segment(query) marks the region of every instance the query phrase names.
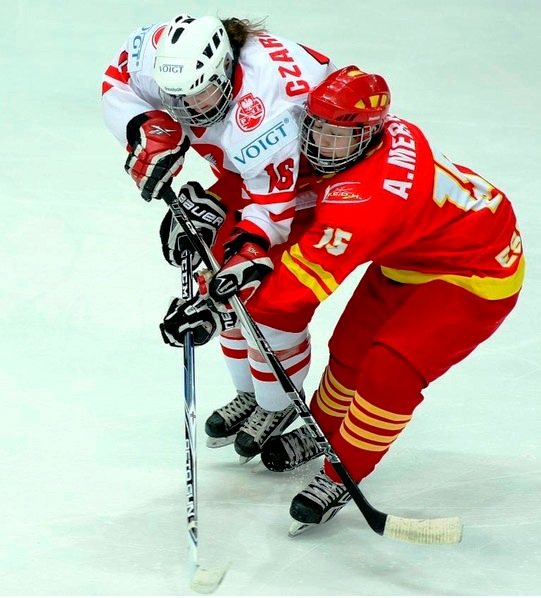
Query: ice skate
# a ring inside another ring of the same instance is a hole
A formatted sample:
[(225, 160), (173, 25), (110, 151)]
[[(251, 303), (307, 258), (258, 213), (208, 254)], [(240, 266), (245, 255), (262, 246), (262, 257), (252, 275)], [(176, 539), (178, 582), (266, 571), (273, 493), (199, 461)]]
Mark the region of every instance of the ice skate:
[(254, 393), (239, 391), (236, 397), (224, 406), (214, 411), (207, 419), (205, 425), (205, 431), (207, 435), (207, 446), (211, 448), (219, 448), (233, 443), (240, 428), (257, 406)]
[(236, 451), (240, 456), (240, 462), (244, 463), (250, 460), (260, 453), (263, 446), (266, 441), (273, 436), (281, 434), (294, 420), (298, 416), (292, 404), (283, 410), (274, 412), (265, 410), (258, 405), (242, 426), (236, 436), (234, 446)]
[(284, 472), (292, 470), (302, 465), (323, 454), (323, 452), (308, 430), (307, 426), (302, 426), (282, 435), (270, 438), (264, 445), (261, 452), (261, 461), (268, 470), (275, 472)]
[(322, 469), (308, 486), (293, 498), (290, 507), (290, 514), (295, 521), (290, 525), (289, 536), (295, 536), (318, 524), (325, 523), (331, 519), (351, 500), (351, 496), (343, 484), (335, 482), (328, 477)]

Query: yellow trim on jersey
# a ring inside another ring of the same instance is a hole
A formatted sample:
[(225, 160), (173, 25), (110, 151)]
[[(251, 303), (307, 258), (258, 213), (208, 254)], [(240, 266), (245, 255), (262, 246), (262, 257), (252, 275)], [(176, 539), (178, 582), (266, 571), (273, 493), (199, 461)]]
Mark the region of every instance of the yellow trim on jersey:
[[(323, 269), (319, 264), (306, 260), (302, 254), (298, 244), (294, 244), (290, 249), (282, 254), (281, 260), (284, 265), (299, 281), (302, 284), (311, 290), (319, 301), (323, 301), (333, 292), (338, 288), (339, 284), (331, 273)], [(312, 273), (305, 271), (310, 270)], [(302, 264), (304, 268), (299, 265)]]
[(448, 274), (430, 274), (413, 271), (395, 269), (381, 266), (381, 270), (384, 275), (394, 281), (409, 284), (421, 284), (436, 280), (442, 280), (460, 287), (482, 298), (492, 300), (505, 299), (517, 293), (520, 289), (524, 280), (525, 270), (525, 257), (521, 256), (518, 268), (515, 273), (508, 277), (504, 278), (470, 276), (472, 277)]

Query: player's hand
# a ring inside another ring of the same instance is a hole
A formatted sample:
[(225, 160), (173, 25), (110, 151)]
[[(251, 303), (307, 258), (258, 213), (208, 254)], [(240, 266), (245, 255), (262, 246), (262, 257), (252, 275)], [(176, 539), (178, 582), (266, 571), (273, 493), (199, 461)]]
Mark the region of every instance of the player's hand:
[(187, 301), (180, 298), (174, 298), (171, 303), (163, 321), (159, 326), (164, 342), (175, 347), (183, 346), (185, 333), (191, 330), (193, 334), (194, 345), (199, 346), (207, 343), (223, 331), (233, 328), (236, 322), (236, 315), (232, 312), (218, 312), (211, 300), (205, 300), (198, 295)]
[(230, 238), (225, 244), (225, 253), (224, 264), (209, 283), (209, 295), (217, 302), (225, 304), (231, 296), (236, 295), (244, 302), (248, 301), (260, 285), (265, 276), (271, 273), (273, 269), (273, 264), (267, 253), (269, 243), (264, 239), (236, 228)]
[[(178, 198), (186, 214), (197, 229), (208, 247), (212, 247), (218, 230), (225, 220), (227, 212), (227, 207), (213, 195), (206, 192), (198, 182), (190, 181), (181, 187)], [(160, 227), (160, 235), (163, 254), (168, 263), (177, 267), (181, 267), (181, 255), (187, 249), (192, 255), (192, 268), (197, 268), (201, 261), (199, 255), (195, 252), (191, 243), (169, 209)]]
[(190, 145), (189, 139), (184, 133), (180, 124), (172, 119), (166, 112), (154, 110), (136, 116), (129, 121), (126, 128), (129, 154), (125, 164), (125, 169), (135, 182), (140, 190), (143, 198), (147, 201), (159, 198), (164, 187), (170, 186), (172, 178), (180, 172), (184, 160), (184, 156)]

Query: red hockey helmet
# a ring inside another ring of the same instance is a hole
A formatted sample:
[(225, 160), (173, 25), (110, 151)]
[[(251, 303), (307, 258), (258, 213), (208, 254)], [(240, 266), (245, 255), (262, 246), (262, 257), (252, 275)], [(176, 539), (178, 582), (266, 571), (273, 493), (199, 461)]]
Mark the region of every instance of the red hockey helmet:
[[(362, 72), (358, 67), (351, 65), (334, 72), (309, 93), (301, 124), (301, 150), (315, 169), (321, 172), (336, 172), (346, 168), (360, 159), (373, 138), (381, 132), (390, 106), (390, 90), (384, 78), (379, 75)], [(340, 138), (342, 143), (341, 149), (331, 150), (338, 145)], [(349, 139), (345, 150), (343, 142)]]

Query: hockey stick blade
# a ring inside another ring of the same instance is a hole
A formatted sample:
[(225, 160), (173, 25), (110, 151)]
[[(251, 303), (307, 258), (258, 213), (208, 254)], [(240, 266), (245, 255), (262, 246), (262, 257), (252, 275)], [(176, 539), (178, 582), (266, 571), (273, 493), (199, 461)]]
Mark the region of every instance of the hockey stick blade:
[(460, 518), (455, 517), (428, 519), (421, 519), (405, 518), (392, 515), (388, 515), (383, 533), (385, 537), (400, 541), (419, 544), (455, 544), (460, 543), (462, 536), (462, 524)]
[[(360, 490), (334, 452), (332, 451), (328, 458), (348, 490), (353, 500), (364, 516), (371, 529), (380, 535), (398, 541), (420, 544), (455, 544), (460, 542), (462, 537), (462, 523), (459, 517), (454, 517), (427, 519), (405, 518), (384, 513), (372, 506)], [(309, 427), (311, 422), (305, 420)]]
[[(387, 515), (385, 527), (381, 535), (392, 540), (416, 544), (431, 545), (447, 545), (460, 543), (462, 536), (462, 524), (460, 518), (456, 517), (428, 519), (422, 519), (404, 518), (391, 515)], [(293, 521), (288, 531), (289, 537), (295, 537), (302, 534), (312, 528), (317, 527), (318, 524), (310, 524)]]
[(218, 588), (224, 578), (230, 564), (228, 564), (222, 567), (204, 568), (198, 565), (190, 583), (190, 588), (194, 591), (201, 594), (211, 594)]
[[(385, 528), (382, 535), (387, 538), (399, 541), (417, 544), (438, 544), (443, 545), (460, 543), (462, 537), (462, 524), (458, 517), (432, 519), (416, 519), (397, 517), (392, 515), (388, 515)], [(309, 524), (293, 521), (290, 526), (288, 533), (289, 537), (295, 537), (302, 534), (312, 528), (317, 527), (317, 524)]]
[[(457, 517), (430, 519), (424, 520), (398, 517), (389, 515), (385, 529), (382, 535), (387, 538), (398, 541), (416, 544), (431, 545), (447, 545), (460, 543), (462, 536), (462, 525), (460, 519)], [(312, 528), (317, 527), (318, 524), (307, 524), (296, 521), (292, 521), (288, 533), (289, 537), (295, 537), (302, 534)]]
[[(307, 405), (259, 328), (244, 305), (237, 296), (232, 296), (230, 302), (241, 323), (252, 337), (258, 349), (288, 396), (315, 439), (336, 471), (372, 530), (378, 534), (398, 541), (423, 544), (452, 544), (460, 542), (462, 535), (462, 524), (459, 518), (416, 519), (393, 516), (379, 511), (369, 503), (338, 457), (311, 414)], [(214, 256), (187, 215), (174, 192), (170, 191), (163, 197), (176, 219), (209, 270), (215, 272), (220, 268)]]

